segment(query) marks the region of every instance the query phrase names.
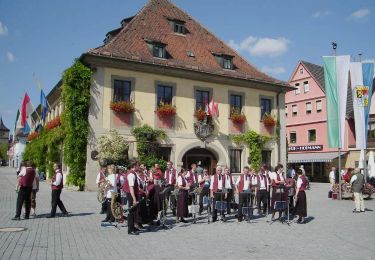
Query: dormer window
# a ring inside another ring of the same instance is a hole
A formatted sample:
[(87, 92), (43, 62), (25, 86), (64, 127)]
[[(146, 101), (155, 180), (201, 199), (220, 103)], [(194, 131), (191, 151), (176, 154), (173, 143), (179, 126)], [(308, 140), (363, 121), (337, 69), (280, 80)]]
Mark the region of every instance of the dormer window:
[(166, 56), (165, 45), (154, 43), (153, 46), (153, 56), (159, 58), (166, 58)]
[(175, 21), (173, 22), (174, 24), (174, 32), (177, 33), (182, 34), (186, 34), (186, 29), (184, 23), (179, 21)]
[(222, 68), (232, 70), (234, 69), (233, 62), (233, 56), (222, 54), (214, 54), (215, 58)]

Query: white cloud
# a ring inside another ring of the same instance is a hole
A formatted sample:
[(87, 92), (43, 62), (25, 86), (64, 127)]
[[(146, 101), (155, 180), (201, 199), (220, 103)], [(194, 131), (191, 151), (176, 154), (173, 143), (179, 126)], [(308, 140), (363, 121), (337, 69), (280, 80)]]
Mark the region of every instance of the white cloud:
[(253, 56), (269, 56), (273, 57), (282, 55), (287, 51), (288, 45), (290, 41), (283, 37), (279, 38), (259, 38), (252, 36), (250, 36), (245, 39), (240, 42), (241, 43), (237, 43), (233, 40), (230, 40), (228, 44), (233, 48), (238, 51), (245, 51), (249, 52)]
[(323, 10), (325, 11), (318, 11), (312, 14), (313, 17), (316, 18), (329, 15), (331, 14), (331, 12), (327, 10)]
[(6, 54), (7, 56), (8, 61), (10, 62), (14, 62), (15, 61), (15, 57), (14, 54), (8, 51)]
[(8, 31), (7, 25), (6, 27), (5, 24), (3, 24), (0, 20), (0, 36), (3, 35), (7, 35)]
[(365, 18), (369, 15), (371, 14), (370, 9), (366, 8), (362, 9), (361, 9), (354, 12), (349, 16), (349, 19), (360, 20)]
[(284, 67), (280, 66), (270, 67), (272, 66), (263, 66), (261, 70), (265, 73), (268, 74), (278, 75), (283, 74), (287, 71), (286, 70)]

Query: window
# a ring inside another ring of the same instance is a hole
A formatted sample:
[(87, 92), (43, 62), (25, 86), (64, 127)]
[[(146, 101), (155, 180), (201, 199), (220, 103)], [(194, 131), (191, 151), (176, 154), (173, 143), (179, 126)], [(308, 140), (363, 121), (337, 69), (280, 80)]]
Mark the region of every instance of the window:
[(316, 107), (317, 113), (320, 113), (322, 110), (322, 102), (323, 101), (320, 100), (316, 101)]
[(292, 105), (292, 116), (297, 116), (298, 112), (297, 105)]
[(204, 110), (206, 109), (206, 105), (209, 101), (209, 91), (197, 90), (196, 90), (195, 94), (195, 98), (196, 104), (195, 109), (198, 110), (200, 108)]
[(168, 104), (172, 104), (172, 87), (170, 86), (158, 85), (157, 88), (157, 106), (159, 106), (161, 101)]
[(312, 105), (311, 102), (307, 102), (306, 105), (306, 114), (311, 114), (312, 109)]
[(304, 91), (305, 93), (309, 92), (309, 85), (308, 81), (305, 81), (304, 84)]
[(186, 29), (184, 23), (185, 22), (176, 21), (172, 22), (174, 23), (174, 32), (177, 33), (182, 34), (186, 34)]
[(224, 69), (231, 69), (229, 70), (233, 69), (233, 66), (232, 57), (223, 57), (222, 60), (223, 60), (223, 64), (222, 65)]
[(230, 95), (230, 107), (231, 109), (235, 109), (236, 111), (241, 112), (242, 108), (242, 96), (238, 95)]
[(114, 102), (121, 101), (130, 101), (131, 93), (131, 83), (130, 81), (120, 80), (114, 80), (114, 91), (113, 100)]
[(262, 150), (262, 164), (264, 164), (268, 166), (270, 170), (271, 162), (271, 151), (267, 150)]
[(299, 95), (300, 93), (300, 84), (298, 83), (296, 83), (295, 86), (297, 89), (295, 91), (295, 95)]
[(266, 113), (270, 114), (271, 112), (272, 107), (271, 106), (271, 99), (267, 98), (261, 98), (261, 118), (262, 120), (265, 114)]
[(289, 141), (291, 144), (295, 144), (297, 141), (297, 133), (295, 132), (290, 132), (290, 136)]
[(308, 130), (308, 141), (311, 142), (315, 142), (316, 140), (316, 130), (314, 129), (310, 129), (312, 130)]
[(153, 46), (153, 56), (155, 57), (162, 58), (166, 58), (166, 56), (165, 45), (159, 44), (154, 43)]
[(230, 152), (230, 171), (236, 173), (240, 173), (241, 171), (241, 153), (242, 151), (238, 149), (231, 149)]
[(302, 74), (303, 74), (303, 68), (300, 68), (299, 73)]
[(163, 160), (168, 161), (170, 160), (171, 148), (172, 147), (159, 147), (158, 152), (158, 158), (162, 159)]
[(287, 118), (288, 114), (288, 106), (285, 106), (285, 115)]

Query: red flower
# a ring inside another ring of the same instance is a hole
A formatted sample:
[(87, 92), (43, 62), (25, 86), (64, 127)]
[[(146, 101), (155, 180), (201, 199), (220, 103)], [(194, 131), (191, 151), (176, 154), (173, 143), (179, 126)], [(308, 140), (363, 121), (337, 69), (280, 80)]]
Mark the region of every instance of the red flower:
[(133, 113), (135, 111), (134, 102), (130, 101), (121, 101), (111, 102), (110, 107), (113, 111), (118, 112), (129, 113)]
[(162, 101), (160, 101), (160, 105), (157, 108), (155, 112), (158, 116), (163, 118), (167, 117), (171, 117), (175, 115), (176, 113), (176, 107), (171, 105), (172, 104), (165, 103)]
[(276, 125), (276, 119), (269, 114), (267, 113), (266, 112), (263, 118), (263, 124), (266, 126), (272, 127)]
[(61, 120), (59, 116), (56, 117), (56, 118), (48, 122), (47, 123), (47, 129), (49, 129), (49, 130), (59, 126), (61, 125)]
[(39, 133), (37, 132), (33, 132), (29, 134), (27, 138), (27, 141), (31, 141), (39, 137)]
[(246, 120), (246, 116), (235, 108), (232, 108), (231, 110), (230, 119), (231, 119), (233, 123), (238, 124), (243, 124)]

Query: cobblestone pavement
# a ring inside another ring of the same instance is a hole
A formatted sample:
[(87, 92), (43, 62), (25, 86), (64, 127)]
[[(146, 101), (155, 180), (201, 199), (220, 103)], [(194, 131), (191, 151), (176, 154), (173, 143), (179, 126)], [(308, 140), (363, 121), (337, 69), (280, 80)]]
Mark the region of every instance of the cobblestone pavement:
[(225, 223), (219, 222), (208, 224), (204, 216), (195, 224), (174, 224), (172, 217), (167, 222), (173, 224), (170, 230), (159, 230), (154, 228), (137, 236), (127, 236), (127, 228), (101, 227), (100, 222), (105, 216), (98, 214), (99, 204), (96, 200), (96, 193), (69, 191), (64, 189), (61, 197), (71, 216), (52, 219), (45, 218), (50, 211), (50, 188), (47, 183), (41, 183), (40, 191), (37, 196), (37, 217), (29, 220), (12, 221), (15, 211), (16, 194), (14, 190), (16, 177), (14, 169), (2, 167), (0, 171), (0, 227), (26, 227), (27, 231), (17, 232), (0, 232), (0, 259), (112, 259), (119, 257), (126, 259), (246, 259), (349, 259), (361, 257), (363, 259), (374, 259), (375, 251), (375, 200), (365, 201), (368, 212), (357, 214), (352, 213), (354, 203), (350, 201), (334, 201), (327, 199), (327, 184), (312, 184), (311, 190), (307, 192), (309, 223), (302, 225), (293, 223), (289, 225), (278, 222), (271, 224), (264, 218), (254, 220), (250, 223), (237, 223), (233, 217)]

